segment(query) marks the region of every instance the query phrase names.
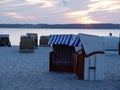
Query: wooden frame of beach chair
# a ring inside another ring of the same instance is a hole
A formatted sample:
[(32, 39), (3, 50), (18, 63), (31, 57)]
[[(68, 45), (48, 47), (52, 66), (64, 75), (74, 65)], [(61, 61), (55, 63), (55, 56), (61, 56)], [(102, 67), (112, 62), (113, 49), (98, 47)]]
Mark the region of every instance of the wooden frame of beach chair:
[(75, 54), (76, 56), (75, 52), (75, 48), (73, 46), (63, 45), (53, 45), (53, 51), (51, 52), (50, 53), (49, 61), (50, 59), (49, 63), (50, 61), (49, 66), (49, 71), (53, 71), (66, 72), (71, 72), (71, 73), (75, 72), (75, 66), (76, 60), (75, 62), (76, 59)]
[[(96, 69), (96, 63), (97, 61), (96, 60), (97, 56), (102, 55), (105, 53), (100, 51), (96, 51), (91, 53), (88, 55), (83, 54), (85, 53), (79, 54), (77, 56), (77, 68), (76, 72), (77, 70), (76, 74), (78, 75), (78, 79), (81, 80), (85, 80), (86, 79), (87, 80), (90, 80), (90, 70), (93, 70), (94, 72), (94, 76), (93, 80), (96, 80), (96, 74), (95, 76), (96, 72), (95, 74)], [(87, 79), (86, 78), (85, 75), (86, 71), (85, 73), (85, 65), (87, 62), (88, 66), (87, 64), (88, 68), (87, 66), (88, 70), (87, 69), (88, 73), (87, 75), (88, 75), (87, 78)], [(90, 66), (89, 63), (90, 65), (90, 61), (91, 59), (89, 58), (93, 57), (94, 63), (95, 65), (94, 66)]]

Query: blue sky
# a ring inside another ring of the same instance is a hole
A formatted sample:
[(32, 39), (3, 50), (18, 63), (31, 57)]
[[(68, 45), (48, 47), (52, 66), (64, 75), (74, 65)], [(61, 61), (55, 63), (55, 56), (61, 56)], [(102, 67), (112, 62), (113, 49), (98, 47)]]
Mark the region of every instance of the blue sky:
[(115, 23), (120, 24), (120, 0), (0, 0), (0, 23), (9, 23), (13, 24), (15, 23), (24, 24), (28, 23), (29, 24), (36, 24), (40, 23), (55, 24), (59, 24), (78, 23), (83, 23), (87, 24), (92, 23)]

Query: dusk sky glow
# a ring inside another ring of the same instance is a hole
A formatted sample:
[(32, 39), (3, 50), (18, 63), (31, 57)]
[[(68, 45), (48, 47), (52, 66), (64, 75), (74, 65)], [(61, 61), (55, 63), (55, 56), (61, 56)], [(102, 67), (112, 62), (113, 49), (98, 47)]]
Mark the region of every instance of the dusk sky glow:
[(85, 23), (83, 24), (96, 23), (109, 23), (120, 24), (120, 0), (0, 0), (0, 24), (4, 23), (5, 24), (9, 24), (7, 23), (13, 24), (17, 23), (22, 24), (38, 24), (42, 23), (51, 24), (65, 24), (76, 23), (80, 24)]

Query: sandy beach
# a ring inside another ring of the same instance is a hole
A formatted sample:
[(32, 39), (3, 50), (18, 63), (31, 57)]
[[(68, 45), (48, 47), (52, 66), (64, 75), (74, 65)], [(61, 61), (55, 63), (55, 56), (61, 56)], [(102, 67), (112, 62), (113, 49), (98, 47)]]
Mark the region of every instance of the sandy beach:
[(61, 73), (49, 72), (49, 52), (53, 50), (52, 49), (51, 47), (38, 47), (38, 49), (35, 49), (34, 53), (19, 53), (19, 46), (13, 46), (11, 47), (0, 47), (0, 90), (120, 90), (120, 55), (117, 54), (113, 52), (107, 52), (105, 55), (105, 73), (104, 71), (105, 76), (105, 80), (103, 81), (90, 81), (78, 80), (76, 75), (75, 74), (67, 73)]

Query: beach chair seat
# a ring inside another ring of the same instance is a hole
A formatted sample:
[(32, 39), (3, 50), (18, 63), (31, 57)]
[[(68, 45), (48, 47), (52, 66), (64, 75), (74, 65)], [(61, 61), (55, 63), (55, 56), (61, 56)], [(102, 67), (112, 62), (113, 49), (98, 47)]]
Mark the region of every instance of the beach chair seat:
[(54, 71), (69, 72), (74, 72), (74, 61), (73, 54), (75, 51), (74, 47), (73, 46), (63, 45), (53, 45), (53, 50), (50, 54), (50, 63), (49, 67), (50, 65), (49, 69), (50, 71)]

